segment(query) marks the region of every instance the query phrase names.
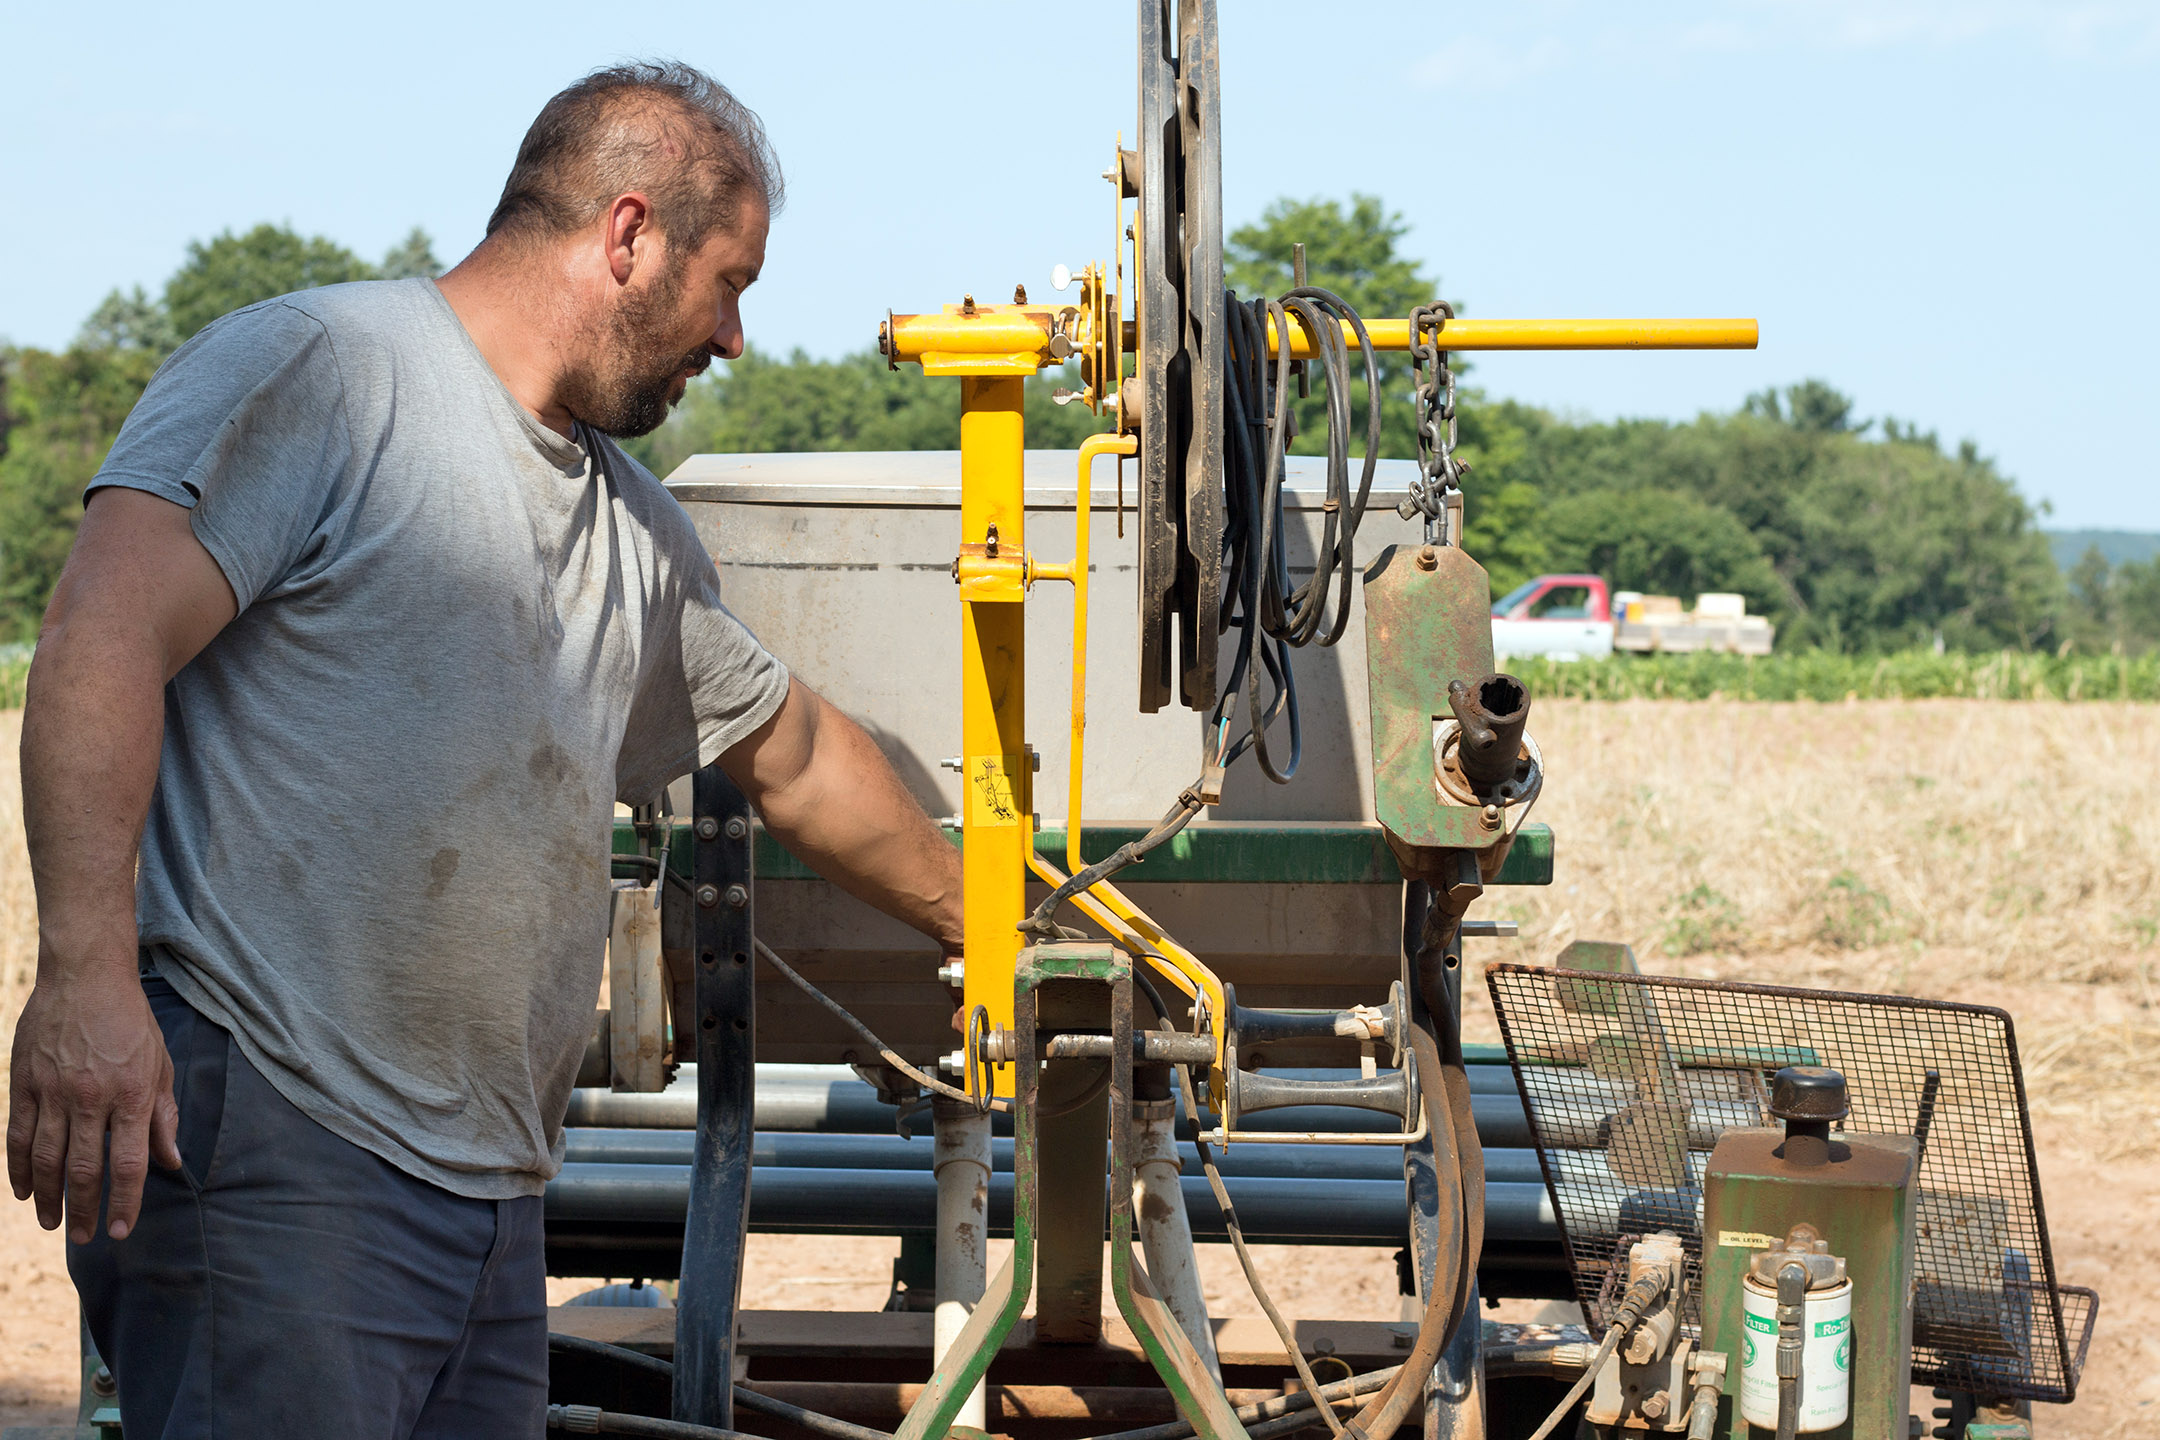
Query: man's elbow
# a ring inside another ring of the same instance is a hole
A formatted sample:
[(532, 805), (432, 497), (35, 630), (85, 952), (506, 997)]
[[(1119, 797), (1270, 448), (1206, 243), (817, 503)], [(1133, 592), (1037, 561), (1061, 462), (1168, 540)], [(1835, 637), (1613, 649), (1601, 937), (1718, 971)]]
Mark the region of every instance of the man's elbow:
[(829, 706), (806, 684), (791, 678), (788, 692), (778, 710), (765, 723), (719, 757), (719, 764), (769, 824), (781, 825), (800, 804), (804, 792), (811, 787), (820, 744), (830, 733)]

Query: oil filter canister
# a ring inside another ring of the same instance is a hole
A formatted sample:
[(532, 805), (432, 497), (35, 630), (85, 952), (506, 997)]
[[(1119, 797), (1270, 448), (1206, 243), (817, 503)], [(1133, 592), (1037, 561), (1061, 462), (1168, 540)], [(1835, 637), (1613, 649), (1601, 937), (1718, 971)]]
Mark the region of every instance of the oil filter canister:
[[(1848, 1277), (1822, 1289), (1808, 1289), (1804, 1304), (1797, 1433), (1813, 1433), (1837, 1428), (1849, 1415), (1852, 1365), (1852, 1282)], [(1744, 1420), (1773, 1432), (1779, 1420), (1778, 1339), (1778, 1300), (1775, 1283), (1762, 1281), (1751, 1273), (1743, 1278), (1743, 1339), (1740, 1405)]]

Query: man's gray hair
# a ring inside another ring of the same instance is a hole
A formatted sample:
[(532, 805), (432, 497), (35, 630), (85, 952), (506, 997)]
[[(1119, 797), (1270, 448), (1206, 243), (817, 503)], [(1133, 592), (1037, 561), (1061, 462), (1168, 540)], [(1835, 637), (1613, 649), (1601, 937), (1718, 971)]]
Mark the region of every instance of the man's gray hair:
[(559, 236), (589, 225), (618, 196), (635, 191), (649, 196), (659, 230), (674, 245), (694, 250), (717, 228), (735, 226), (746, 197), (755, 198), (774, 214), (784, 201), (780, 168), (758, 117), (718, 82), (694, 67), (674, 61), (648, 61), (598, 69), (556, 95), (544, 107), (523, 139), (501, 198), (487, 225), (487, 234)]

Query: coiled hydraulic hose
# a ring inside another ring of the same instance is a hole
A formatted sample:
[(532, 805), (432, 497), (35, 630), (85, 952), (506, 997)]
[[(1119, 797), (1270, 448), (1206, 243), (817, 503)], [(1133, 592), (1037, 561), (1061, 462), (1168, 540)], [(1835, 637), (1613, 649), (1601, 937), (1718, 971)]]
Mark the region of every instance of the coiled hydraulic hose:
[[(1343, 298), (1317, 286), (1299, 286), (1278, 300), (1239, 301), (1233, 291), (1226, 300), (1223, 582), (1219, 633), (1239, 632), (1235, 655), (1211, 720), (1216, 765), (1225, 767), (1250, 748), (1263, 773), (1276, 784), (1290, 781), (1302, 757), (1302, 735), (1290, 649), (1313, 643), (1334, 645), (1347, 629), (1355, 576), (1355, 537), (1368, 502), (1380, 446), (1380, 391), (1375, 353), (1361, 318)], [(1326, 393), (1327, 487), (1314, 571), (1301, 585), (1291, 583), (1283, 515), (1284, 460), (1290, 436), (1290, 316), (1317, 339), (1317, 357)], [(1349, 480), (1350, 366), (1343, 326), (1357, 336), (1368, 396), (1362, 468), (1354, 493)], [(1268, 730), (1287, 713), (1290, 756), (1279, 766), (1269, 751)], [(1229, 731), (1242, 687), (1248, 730), (1233, 741)], [(1267, 337), (1271, 326), (1280, 340), (1270, 375)], [(1260, 695), (1263, 671), (1272, 686), (1265, 703)]]

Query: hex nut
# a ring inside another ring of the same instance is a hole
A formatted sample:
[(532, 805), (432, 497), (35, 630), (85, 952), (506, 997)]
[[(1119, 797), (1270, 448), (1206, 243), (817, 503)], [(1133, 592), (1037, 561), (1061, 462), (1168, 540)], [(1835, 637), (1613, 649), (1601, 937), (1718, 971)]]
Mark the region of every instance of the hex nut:
[(695, 823), (694, 833), (698, 840), (709, 841), (716, 839), (719, 833), (719, 823), (713, 816), (699, 816)]
[(712, 908), (717, 906), (720, 897), (718, 888), (710, 884), (705, 884), (697, 887), (695, 894), (696, 903), (702, 908)]
[(740, 816), (729, 819), (726, 825), (726, 833), (729, 838), (740, 840), (748, 834), (748, 822)]
[(732, 908), (741, 909), (749, 903), (749, 893), (745, 887), (740, 885), (730, 885), (725, 892), (726, 903)]

